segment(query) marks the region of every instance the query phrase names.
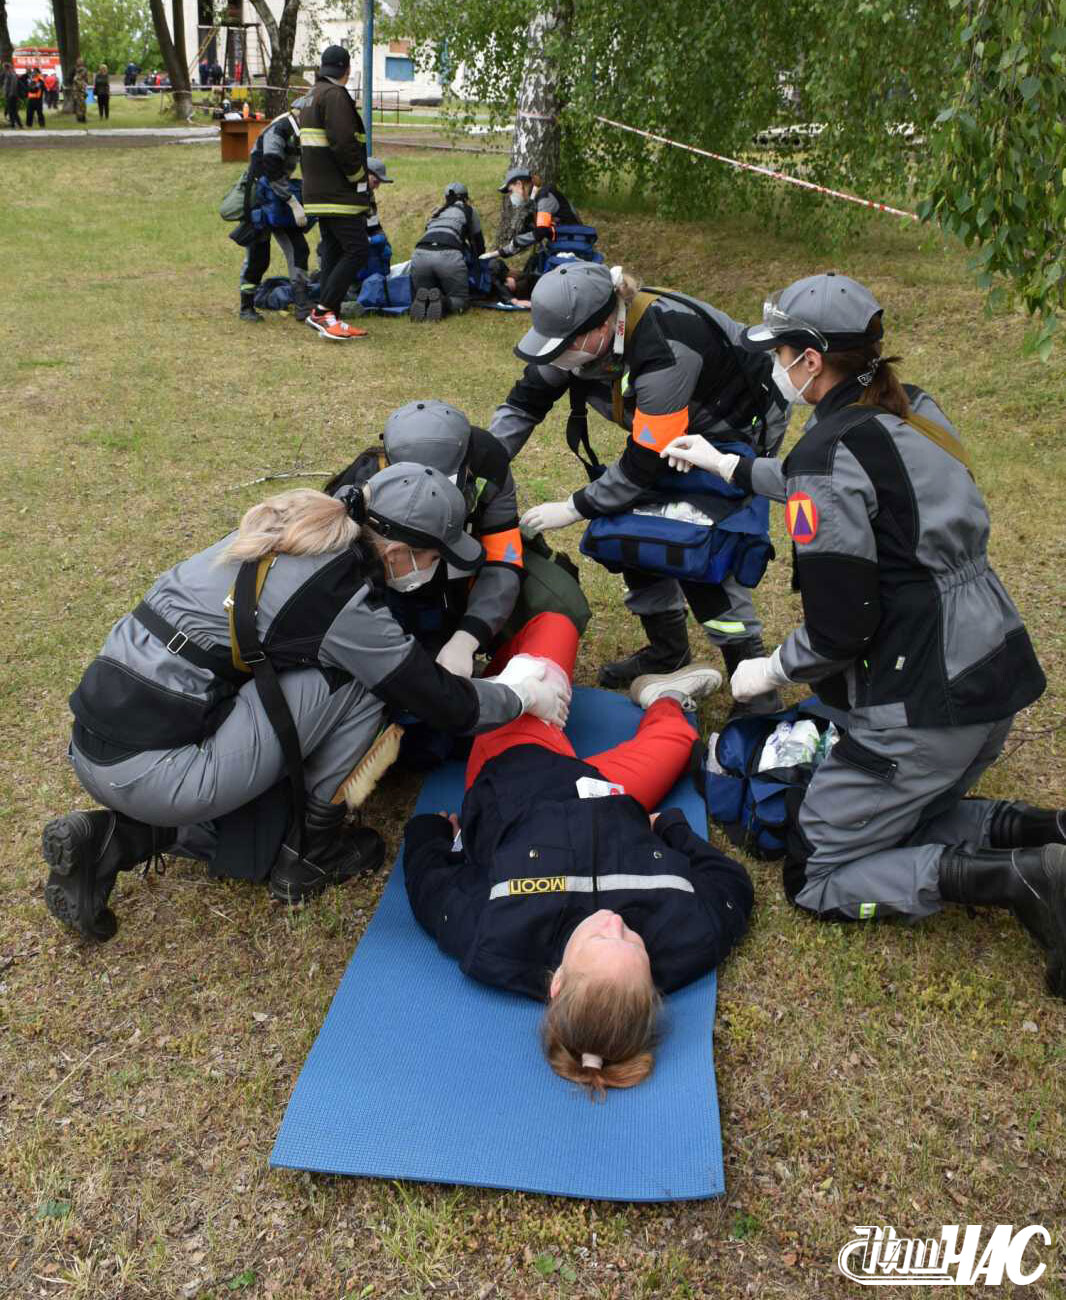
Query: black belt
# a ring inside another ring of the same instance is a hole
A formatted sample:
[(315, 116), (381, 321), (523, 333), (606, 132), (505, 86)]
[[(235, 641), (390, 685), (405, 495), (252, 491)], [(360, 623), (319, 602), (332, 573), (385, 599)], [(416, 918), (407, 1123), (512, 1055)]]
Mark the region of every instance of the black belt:
[(173, 626), (147, 603), (142, 601), (133, 612), (133, 616), (155, 637), (160, 640), (169, 652), (238, 686), (248, 681), (249, 677), (236, 668), (229, 653), (209, 650), (192, 641), (187, 635)]
[(435, 241), (424, 240), (415, 245), (417, 248), (428, 249), (437, 249), (449, 251), (457, 251), (462, 252), (462, 244), (457, 242), (455, 243), (446, 243), (442, 241), (434, 240)]

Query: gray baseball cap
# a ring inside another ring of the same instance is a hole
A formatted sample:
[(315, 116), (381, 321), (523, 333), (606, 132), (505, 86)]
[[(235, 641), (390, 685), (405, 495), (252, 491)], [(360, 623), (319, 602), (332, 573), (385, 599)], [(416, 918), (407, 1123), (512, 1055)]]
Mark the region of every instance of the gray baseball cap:
[(467, 198), (469, 193), (467, 185), (459, 180), (451, 183), (445, 188), (444, 193), (445, 197), (449, 198), (453, 196), (459, 198)]
[(538, 279), (531, 296), (532, 327), (513, 350), (520, 359), (530, 362), (547, 363), (564, 352), (572, 338), (601, 324), (614, 310), (616, 298), (610, 270), (605, 265), (576, 261), (572, 264), (554, 269)]
[(497, 188), (500, 193), (506, 193), (511, 183), (516, 180), (532, 180), (532, 173), (529, 168), (517, 167), (508, 170), (506, 174), (502, 185)]
[(394, 181), (387, 176), (386, 165), (384, 161), (376, 157), (368, 157), (366, 164), (367, 171), (377, 176), (381, 183), (394, 183)]
[(386, 455), (390, 463), (411, 462), (431, 466), (453, 482), (465, 462), (471, 434), (471, 426), (466, 415), (441, 400), (415, 400), (391, 412), (386, 421), (383, 436)]
[(465, 531), (466, 503), (459, 489), (435, 468), (411, 462), (398, 462), (373, 475), (368, 482), (370, 497), (366, 512), (367, 525), (386, 540), (403, 542), (413, 548), (438, 550), (456, 569), (471, 570), (475, 568), (483, 557), (482, 545)]
[(764, 303), (762, 323), (748, 327), (741, 335), (742, 346), (751, 351), (769, 351), (783, 344), (802, 349), (813, 348), (820, 352), (843, 351), (858, 347), (882, 336), (880, 317), (883, 309), (867, 288), (849, 277), (831, 271), (801, 279), (775, 294)]

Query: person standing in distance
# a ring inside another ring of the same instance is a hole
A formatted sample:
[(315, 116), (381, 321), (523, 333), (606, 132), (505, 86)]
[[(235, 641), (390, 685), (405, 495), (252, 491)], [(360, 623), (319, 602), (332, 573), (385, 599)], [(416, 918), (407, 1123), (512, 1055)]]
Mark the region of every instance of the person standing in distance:
[(339, 318), (346, 292), (368, 257), (367, 215), (374, 203), (368, 176), (365, 127), (347, 88), (351, 56), (342, 46), (330, 46), (325, 50), (312, 92), (300, 115), (301, 166), (306, 214), (319, 217), (323, 253), (318, 302), (306, 322), (326, 339), (338, 342), (367, 336), (367, 331), (348, 325)]
[(697, 437), (682, 436), (661, 453), (673, 464), (698, 466), (785, 504), (804, 619), (771, 655), (744, 661), (732, 675), (733, 695), (741, 699), (794, 682), (813, 683), (825, 703), (849, 710), (847, 730), (792, 808), (783, 883), (792, 902), (824, 919), (862, 920), (897, 914), (916, 919), (938, 912), (944, 902), (1010, 909), (1047, 954), (1046, 980), (1051, 993), (1066, 998), (1066, 811), (1040, 809), (1023, 802), (965, 797), (1001, 752), (1016, 713), (1039, 699), (1047, 683), (1020, 615), (988, 561), (989, 514), (959, 435), (930, 395), (898, 379), (894, 357), (883, 356), (882, 307), (866, 287), (845, 276), (825, 272), (795, 282), (765, 303), (763, 323), (746, 329), (742, 344), (754, 352), (775, 354), (774, 379), (786, 399), (815, 407), (799, 441), (785, 459), (738, 460)]

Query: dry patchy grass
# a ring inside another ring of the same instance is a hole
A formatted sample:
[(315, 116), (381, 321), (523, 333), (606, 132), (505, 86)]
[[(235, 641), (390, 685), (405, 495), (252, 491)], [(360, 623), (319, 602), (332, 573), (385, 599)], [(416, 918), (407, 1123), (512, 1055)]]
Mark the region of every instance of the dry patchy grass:
[[(284, 316), (252, 330), (236, 323), (237, 252), (213, 212), (233, 175), (201, 150), (174, 148), (6, 157), (4, 301), (24, 304), (0, 357), (5, 472), (0, 515), (4, 602), (0, 810), (6, 906), (0, 918), (0, 1295), (115, 1298), (190, 1296), (808, 1297), (845, 1295), (833, 1263), (853, 1224), (887, 1222), (922, 1236), (946, 1222), (1045, 1224), (1056, 1238), (1041, 1294), (1063, 1296), (1064, 1007), (1042, 996), (1037, 956), (1008, 916), (948, 914), (915, 928), (818, 926), (785, 905), (776, 869), (752, 863), (759, 899), (750, 938), (722, 974), (717, 1043), (728, 1187), (720, 1202), (631, 1207), (267, 1171), (266, 1159), (292, 1085), (379, 892), (380, 881), (357, 881), (290, 916), (255, 891), (176, 863), (164, 878), (123, 878), (117, 893), (120, 935), (104, 948), (86, 948), (53, 926), (42, 907), (38, 831), (49, 814), (85, 802), (66, 767), (67, 695), (114, 619), (137, 601), (157, 571), (221, 534), (261, 491), (233, 487), (270, 470), (337, 467), (379, 431), (386, 411), (417, 394), (445, 397), (484, 423), (518, 371), (510, 350), (523, 319), (480, 311), (436, 329), (373, 320), (368, 342), (334, 350)], [(942, 398), (972, 446), (994, 519), (993, 560), (1025, 612), (1052, 684), (981, 789), (1063, 804), (1063, 369), (1021, 360), (1018, 318), (985, 319), (959, 256), (883, 223), (838, 261), (879, 293), (907, 373)], [(738, 221), (668, 226), (606, 199), (586, 206), (610, 253), (655, 281), (695, 291), (743, 319), (756, 315), (764, 292), (826, 263), (828, 255)], [(383, 218), (398, 251), (408, 249), (444, 183), (463, 176), (490, 225), (498, 159), (403, 153), (394, 159), (398, 183), (383, 193)], [(638, 638), (613, 577), (583, 564), (594, 612), (578, 676)], [(517, 465), (526, 503), (577, 486), (580, 467), (561, 452), (564, 415), (551, 416)], [(798, 617), (782, 562), (759, 589), (772, 644)], [(393, 774), (376, 795), (371, 814), (395, 844), (416, 785)], [(603, 424), (593, 431), (602, 453), (621, 444)], [(704, 707), (707, 729), (723, 721), (725, 699)]]

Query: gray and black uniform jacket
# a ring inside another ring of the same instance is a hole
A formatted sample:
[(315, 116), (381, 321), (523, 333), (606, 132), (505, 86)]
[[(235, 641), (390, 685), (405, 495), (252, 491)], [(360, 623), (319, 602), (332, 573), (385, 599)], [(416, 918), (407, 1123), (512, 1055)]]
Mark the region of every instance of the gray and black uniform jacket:
[[(231, 657), (228, 604), (239, 564), (218, 561), (235, 534), (173, 567), (156, 581), (139, 608), (116, 623), (70, 699), (76, 748), (97, 763), (117, 762), (139, 752), (198, 743), (215, 732), (232, 707), (236, 693), (251, 677), (236, 670)], [(264, 649), (278, 671), (317, 669), (333, 686), (355, 680), (389, 706), (431, 721), (438, 728), (460, 733), (487, 730), (514, 719), (522, 710), (517, 694), (494, 683), (458, 677), (440, 668), (397, 623), (386, 604), (379, 563), (369, 548), (358, 542), (345, 551), (315, 556), (278, 555), (265, 581), (258, 605), (257, 628)]]
[[(490, 429), (514, 459), (536, 427), (565, 393), (586, 402), (606, 418), (630, 431), (623, 456), (586, 487), (574, 493), (574, 505), (585, 519), (619, 513), (639, 504), (665, 470), (659, 453), (670, 441), (690, 431), (714, 442), (746, 442), (763, 454), (777, 448), (784, 436), (789, 410), (771, 379), (772, 363), (767, 354), (746, 353), (736, 345), (743, 327), (718, 309), (684, 296), (658, 297), (645, 306), (639, 293), (636, 304), (644, 310), (638, 317), (631, 306), (628, 312), (621, 366), (608, 354), (602, 377), (571, 373), (552, 365), (530, 363), (492, 419)], [(732, 513), (744, 503), (721, 498), (722, 515)], [(715, 499), (707, 497), (709, 513)]]
[(286, 202), (292, 195), (290, 180), (301, 161), (301, 146), (299, 114), (310, 101), (310, 96), (305, 96), (294, 103), (289, 111), (274, 119), (259, 137), (252, 151), (249, 162), (249, 179), (253, 180), (261, 175), (265, 176), (276, 194)]
[[(781, 667), (792, 680), (818, 683), (818, 693), (827, 703), (852, 709), (856, 726), (937, 728), (985, 723), (1007, 718), (1039, 697), (1047, 684), (1019, 613), (987, 560), (989, 517), (985, 502), (966, 465), (913, 425), (879, 408), (857, 406), (863, 390), (855, 380), (840, 383), (818, 403), (799, 441), (785, 460), (740, 461), (734, 481), (786, 504), (786, 521), (794, 547), (794, 585), (803, 598), (804, 622), (780, 646)], [(913, 412), (946, 430), (948, 445), (961, 448), (956, 431), (928, 393), (907, 386)]]
[(558, 225), (582, 225), (580, 217), (564, 195), (554, 187), (549, 186), (536, 189), (529, 205), (525, 208), (520, 225), (510, 241), (499, 249), (501, 257), (510, 257), (520, 251), (531, 249), (538, 241), (554, 238)]
[[(516, 489), (508, 458), (497, 440), (485, 429), (471, 428), (466, 464), (458, 485), (467, 502), (467, 530), (481, 542), (486, 555), (472, 582), (468, 573), (448, 572), (443, 561), (434, 580), (409, 597), (388, 592), (389, 603), (396, 612), (436, 602), (455, 612), (440, 638), (430, 638), (428, 644), (444, 640), (456, 627), (475, 636), (481, 649), (485, 649), (501, 630), (515, 607), (524, 573), (523, 546), (518, 520)], [(343, 487), (364, 484), (385, 465), (383, 448), (377, 447), (364, 452), (346, 469), (329, 481), (324, 490), (334, 496)]]
[(303, 206), (309, 215), (326, 216), (365, 216), (373, 201), (368, 181), (365, 127), (347, 89), (326, 77), (319, 75), (300, 115), (301, 163), (303, 182)]
[(447, 249), (471, 254), (476, 258), (485, 252), (485, 244), (480, 219), (475, 209), (467, 201), (455, 200), (437, 209), (427, 221), (424, 234), (417, 244), (417, 248), (440, 250)]

